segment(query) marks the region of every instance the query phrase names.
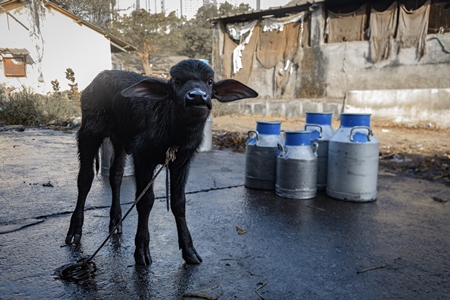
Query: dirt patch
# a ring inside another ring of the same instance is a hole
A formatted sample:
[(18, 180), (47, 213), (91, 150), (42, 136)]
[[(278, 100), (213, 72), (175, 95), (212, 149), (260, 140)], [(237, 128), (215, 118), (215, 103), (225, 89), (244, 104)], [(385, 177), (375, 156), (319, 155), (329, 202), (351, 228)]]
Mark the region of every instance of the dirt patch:
[[(431, 123), (412, 126), (390, 122), (372, 120), (370, 125), (380, 142), (380, 173), (396, 175), (404, 175), (416, 178), (437, 181), (450, 185), (450, 129), (437, 127)], [(227, 115), (213, 118), (213, 146), (219, 149), (225, 148), (244, 153), (248, 131), (256, 129), (256, 120), (282, 121), (282, 128), (287, 130), (300, 129), (304, 126), (305, 120), (253, 115)], [(335, 129), (339, 128), (339, 122), (337, 121), (332, 124)]]

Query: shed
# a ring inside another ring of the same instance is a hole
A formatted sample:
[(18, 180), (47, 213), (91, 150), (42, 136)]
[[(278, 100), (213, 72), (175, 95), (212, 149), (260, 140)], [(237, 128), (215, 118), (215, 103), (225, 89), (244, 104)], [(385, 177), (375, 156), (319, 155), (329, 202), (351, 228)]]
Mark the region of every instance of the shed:
[(213, 41), (212, 63), (220, 78), (233, 78), (243, 81), (259, 92), (261, 99), (241, 102), (241, 108), (249, 112), (280, 113), (289, 116), (303, 116), (307, 110), (340, 112), (344, 109), (369, 112), (377, 117), (392, 118), (400, 121), (439, 120), (446, 126), (450, 126), (450, 38), (450, 3), (446, 0), (385, 0), (379, 1), (357, 0), (318, 0), (314, 1), (294, 0), (285, 6), (239, 14), (216, 17), (212, 19)]

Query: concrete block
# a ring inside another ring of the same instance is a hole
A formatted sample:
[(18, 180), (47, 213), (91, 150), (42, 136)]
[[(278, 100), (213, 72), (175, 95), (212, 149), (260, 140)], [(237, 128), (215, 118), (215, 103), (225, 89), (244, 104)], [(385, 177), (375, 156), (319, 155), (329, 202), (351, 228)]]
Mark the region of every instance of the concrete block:
[(320, 107), (319, 109), (319, 104), (321, 104), (321, 103), (318, 103), (309, 101), (305, 101), (302, 103), (303, 107), (303, 112), (302, 117), (305, 117), (305, 113), (308, 112), (321, 112), (322, 106), (320, 105)]
[(443, 127), (450, 127), (450, 88), (443, 88), (441, 89), (403, 89), (381, 90), (360, 90), (348, 92), (345, 104), (345, 112), (366, 113), (371, 113), (373, 119), (378, 119), (391, 120), (404, 123), (411, 123), (432, 122)]
[(276, 116), (284, 116), (284, 103), (280, 103), (276, 102), (278, 103), (270, 103), (269, 106), (269, 115)]
[(342, 104), (336, 103), (323, 103), (323, 112), (331, 112), (333, 115), (333, 120), (337, 120), (341, 118), (339, 117), (342, 109)]
[(293, 102), (286, 102), (285, 105), (285, 114), (284, 116), (288, 118), (300, 118), (303, 111), (302, 108), (301, 102), (297, 101)]
[(264, 104), (260, 103), (255, 103), (253, 106), (253, 114), (267, 115), (267, 108), (265, 102)]

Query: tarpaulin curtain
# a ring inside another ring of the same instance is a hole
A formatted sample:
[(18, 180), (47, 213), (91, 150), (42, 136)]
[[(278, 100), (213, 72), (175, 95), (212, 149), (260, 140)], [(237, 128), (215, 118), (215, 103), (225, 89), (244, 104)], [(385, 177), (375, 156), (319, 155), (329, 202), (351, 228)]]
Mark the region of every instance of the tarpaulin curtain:
[(370, 39), (369, 43), (370, 49), (370, 58), (373, 63), (377, 63), (383, 59), (386, 59), (390, 56), (392, 48), (391, 43), (396, 31), (398, 3), (395, 0), (385, 11), (379, 12), (372, 8), (370, 15)]
[(284, 55), (285, 49), (285, 45), (287, 37), (287, 30), (280, 31), (278, 30), (260, 32), (260, 38), (256, 50), (256, 57), (263, 67), (270, 69), (276, 66), (278, 62), (282, 60)]
[(426, 49), (426, 36), (428, 28), (429, 15), (430, 11), (430, 0), (428, 0), (424, 5), (417, 9), (409, 12), (404, 5), (400, 4), (399, 9), (399, 18), (396, 41), (397, 43), (397, 52), (399, 52), (401, 48), (415, 47), (417, 50), (416, 58), (419, 60), (425, 53)]
[(328, 22), (327, 26), (328, 34), (328, 43), (334, 43), (350, 41), (364, 41), (365, 28), (367, 20), (367, 8), (366, 3), (359, 8), (353, 12), (349, 13), (336, 13), (328, 10)]
[(302, 46), (299, 42), (301, 34), (302, 45), (307, 45), (310, 33), (304, 34), (307, 29), (304, 20), (307, 13), (303, 12), (295, 15), (283, 18), (273, 18), (265, 19), (262, 28), (256, 50), (256, 57), (263, 67), (270, 69), (276, 66), (280, 62), (294, 59), (297, 49)]

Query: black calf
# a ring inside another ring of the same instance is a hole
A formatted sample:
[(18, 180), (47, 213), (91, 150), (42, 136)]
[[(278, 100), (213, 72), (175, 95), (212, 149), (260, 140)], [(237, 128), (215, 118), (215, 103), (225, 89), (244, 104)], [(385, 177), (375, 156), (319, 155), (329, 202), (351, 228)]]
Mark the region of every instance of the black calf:
[[(122, 71), (105, 71), (99, 74), (83, 92), (81, 97), (82, 115), (82, 124), (77, 134), (80, 166), (78, 177), (78, 197), (76, 206), (71, 219), (70, 226), (66, 239), (66, 244), (81, 242), (85, 200), (90, 190), (94, 176), (94, 161), (97, 156), (99, 148), (106, 137), (110, 138), (114, 151), (114, 157), (110, 169), (110, 183), (112, 190), (112, 204), (110, 212), (110, 231), (116, 226), (121, 218), (120, 190), (126, 154), (132, 154), (134, 162), (136, 189), (136, 198), (151, 180), (156, 165), (165, 163), (165, 153), (169, 147), (178, 146), (177, 159), (169, 164), (170, 176), (171, 209), (175, 217), (178, 233), (178, 238), (183, 258), (188, 264), (199, 264), (202, 260), (194, 247), (185, 217), (185, 186), (188, 175), (189, 163), (202, 142), (204, 126), (212, 106), (211, 98), (215, 98), (222, 102), (226, 102), (258, 96), (255, 91), (235, 80), (224, 80), (214, 83), (214, 72), (210, 67), (198, 60), (184, 60), (170, 69), (171, 80), (167, 81), (142, 76), (134, 73)], [(136, 248), (134, 253), (136, 264), (147, 265), (152, 263), (149, 248), (148, 218), (154, 202), (153, 190), (151, 187), (137, 205), (138, 223), (135, 241)]]

